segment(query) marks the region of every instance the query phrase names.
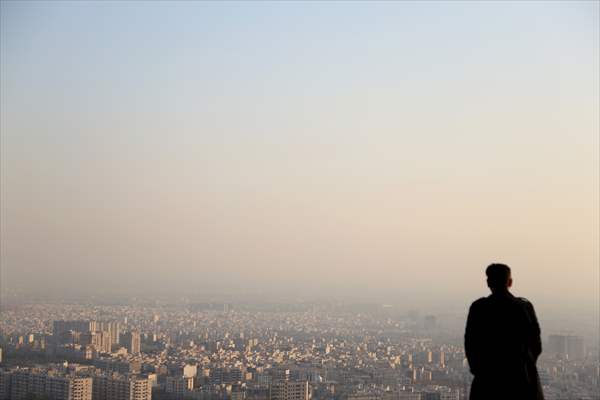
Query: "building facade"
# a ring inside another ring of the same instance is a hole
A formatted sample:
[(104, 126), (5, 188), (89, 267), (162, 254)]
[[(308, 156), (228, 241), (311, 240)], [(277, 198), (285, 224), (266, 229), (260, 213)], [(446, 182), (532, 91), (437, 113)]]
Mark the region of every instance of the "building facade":
[(93, 400), (151, 400), (152, 396), (152, 391), (151, 384), (148, 378), (136, 376), (109, 375), (111, 376), (95, 376), (93, 380)]
[[(92, 377), (79, 377), (67, 375), (57, 375), (42, 371), (17, 370), (19, 371), (5, 372), (0, 375), (0, 399), (21, 400), (25, 400), (34, 396), (56, 400), (92, 400)], [(10, 381), (6, 378), (10, 375)]]
[(269, 396), (270, 400), (309, 400), (309, 388), (308, 381), (293, 381), (285, 380), (283, 381), (276, 381), (270, 385)]

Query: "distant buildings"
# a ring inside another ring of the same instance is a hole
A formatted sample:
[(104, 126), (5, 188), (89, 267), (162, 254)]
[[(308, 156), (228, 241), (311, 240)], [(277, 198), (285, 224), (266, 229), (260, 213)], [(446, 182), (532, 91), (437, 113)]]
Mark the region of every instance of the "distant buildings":
[(98, 330), (102, 331), (107, 332), (110, 336), (111, 345), (120, 344), (120, 325), (118, 321), (103, 321), (98, 323)]
[(93, 346), (96, 351), (103, 353), (111, 353), (111, 345), (112, 345), (110, 332), (104, 331), (94, 331), (80, 334), (80, 344), (84, 346)]
[(579, 360), (583, 359), (585, 355), (584, 348), (583, 338), (578, 336), (568, 335), (550, 335), (548, 343), (548, 354), (564, 359), (575, 360)]
[[(5, 361), (1, 366), (20, 364), (33, 365), (43, 359), (65, 360), (70, 363), (39, 365), (35, 368), (14, 368), (0, 372), (0, 400), (17, 399), (21, 396), (50, 399), (46, 389), (69, 399), (79, 394), (68, 389), (73, 379), (92, 378), (92, 399), (181, 400), (466, 400), (471, 377), (462, 346), (437, 326), (433, 331), (434, 319), (423, 316), (416, 319), (374, 312), (350, 312), (349, 308), (312, 307), (306, 311), (288, 311), (280, 306), (272, 308), (273, 312), (254, 312), (254, 306), (247, 311), (238, 306), (226, 313), (221, 313), (221, 306), (194, 311), (194, 307), (171, 308), (166, 312), (154, 306), (99, 306), (89, 310), (76, 305), (59, 304), (10, 309), (3, 312), (0, 324)], [(563, 400), (565, 393), (573, 394), (573, 398), (595, 398), (600, 378), (595, 342), (584, 352), (582, 338), (572, 335), (553, 335), (544, 345), (544, 352), (537, 363), (547, 400)], [(109, 322), (92, 320), (99, 314)], [(49, 334), (54, 328), (57, 336)], [(142, 354), (141, 340), (145, 340)]]
[[(120, 340), (120, 324), (116, 321), (73, 320), (58, 320), (53, 322), (53, 335), (55, 344), (79, 344), (83, 346), (91, 346), (96, 352), (103, 353), (110, 353), (114, 344), (118, 344)], [(33, 341), (32, 337), (29, 342)]]
[(53, 336), (60, 336), (68, 332), (90, 332), (96, 330), (96, 322), (87, 320), (69, 320), (67, 321), (61, 320), (53, 322)]

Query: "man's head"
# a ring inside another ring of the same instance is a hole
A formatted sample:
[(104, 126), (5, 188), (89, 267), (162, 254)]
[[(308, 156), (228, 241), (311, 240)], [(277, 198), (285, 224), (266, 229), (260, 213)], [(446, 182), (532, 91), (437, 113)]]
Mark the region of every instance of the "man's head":
[(488, 266), (486, 270), (487, 280), (488, 287), (492, 290), (492, 292), (509, 290), (507, 289), (512, 286), (511, 270), (507, 265), (494, 263)]

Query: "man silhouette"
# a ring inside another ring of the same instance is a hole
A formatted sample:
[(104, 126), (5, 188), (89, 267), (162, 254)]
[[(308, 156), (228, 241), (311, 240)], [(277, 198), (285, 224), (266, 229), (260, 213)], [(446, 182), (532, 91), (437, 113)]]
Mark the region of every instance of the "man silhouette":
[(472, 303), (467, 320), (465, 336), (465, 351), (471, 372), (474, 376), (471, 388), (470, 400), (543, 400), (543, 395), (536, 366), (537, 359), (541, 352), (540, 330), (533, 306), (528, 300), (514, 296), (508, 291), (512, 284), (511, 269), (505, 264), (491, 264), (486, 269), (487, 283), (492, 293), (487, 297), (479, 299)]

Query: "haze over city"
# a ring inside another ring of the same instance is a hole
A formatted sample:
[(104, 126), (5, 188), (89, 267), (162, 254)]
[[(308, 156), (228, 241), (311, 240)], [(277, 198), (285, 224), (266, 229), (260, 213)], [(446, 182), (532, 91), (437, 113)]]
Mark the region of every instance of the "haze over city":
[(1, 2), (1, 295), (35, 296), (185, 294), (263, 299), (347, 299), (463, 310), (474, 298), (486, 295), (484, 267), (491, 262), (505, 262), (513, 268), (516, 293), (532, 300), (541, 310), (599, 312), (599, 2), (432, 2), (316, 3), (172, 2)]
[(0, 400), (600, 400), (600, 1), (0, 1)]

